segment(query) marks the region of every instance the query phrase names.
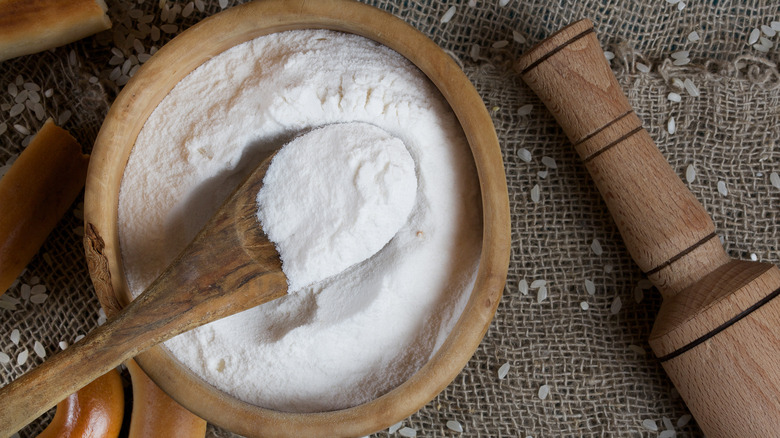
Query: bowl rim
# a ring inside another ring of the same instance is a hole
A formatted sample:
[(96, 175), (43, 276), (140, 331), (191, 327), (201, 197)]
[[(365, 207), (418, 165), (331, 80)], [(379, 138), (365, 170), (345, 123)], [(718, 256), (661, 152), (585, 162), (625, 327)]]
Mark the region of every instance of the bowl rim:
[(187, 29), (165, 45), (142, 66), (119, 94), (110, 109), (96, 139), (88, 171), (85, 195), (85, 242), (89, 269), (97, 295), (104, 307), (117, 309), (128, 303), (129, 295), (121, 259), (117, 222), (119, 190), (124, 169), (142, 123), (136, 128), (132, 121), (146, 119), (170, 90), (186, 75), (213, 56), (236, 45), (263, 35), (288, 30), (311, 28), (327, 29), (360, 35), (391, 48), (415, 64), (436, 86), (455, 113), (467, 138), (477, 170), (483, 209), (483, 243), (476, 280), (465, 308), (449, 335), (431, 359), (405, 382), (384, 395), (366, 403), (348, 409), (315, 413), (288, 413), (263, 408), (240, 401), (216, 389), (179, 364), (164, 348), (157, 346), (136, 357), (136, 361), (155, 382), (176, 401), (210, 422), (240, 434), (251, 436), (360, 436), (386, 428), (414, 413), (440, 393), (466, 365), (479, 345), (493, 318), (505, 284), (511, 245), (510, 217), (507, 186), (500, 147), (491, 118), (479, 94), (455, 61), (433, 41), (402, 20), (385, 11), (351, 0), (256, 0), (220, 12)]

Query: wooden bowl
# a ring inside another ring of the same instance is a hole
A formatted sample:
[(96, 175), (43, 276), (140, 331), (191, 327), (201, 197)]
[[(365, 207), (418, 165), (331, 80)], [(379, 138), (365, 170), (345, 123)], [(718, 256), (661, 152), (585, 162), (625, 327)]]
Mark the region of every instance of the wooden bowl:
[(179, 364), (164, 348), (156, 347), (137, 357), (137, 361), (155, 382), (177, 401), (203, 418), (239, 434), (253, 436), (361, 436), (383, 429), (411, 415), (431, 400), (454, 379), (474, 353), (494, 314), (505, 283), (510, 249), (510, 221), (507, 189), (501, 153), (491, 119), (479, 95), (454, 61), (433, 42), (400, 19), (372, 7), (348, 0), (265, 0), (237, 6), (210, 17), (176, 37), (152, 57), (123, 89), (109, 111), (95, 144), (88, 173), (85, 200), (86, 251), (93, 283), (104, 307), (125, 305), (130, 299), (120, 251), (117, 221), (119, 190), (127, 160), (138, 134), (149, 115), (172, 88), (185, 76), (208, 59), (236, 45), (263, 35), (292, 29), (321, 28), (361, 35), (394, 49), (421, 69), (438, 88), (457, 116), (471, 148), (477, 168), (483, 205), (483, 244), (476, 281), (466, 307), (451, 333), (433, 358), (407, 381), (383, 396), (353, 408), (328, 412), (299, 414), (274, 411), (243, 402), (216, 389)]

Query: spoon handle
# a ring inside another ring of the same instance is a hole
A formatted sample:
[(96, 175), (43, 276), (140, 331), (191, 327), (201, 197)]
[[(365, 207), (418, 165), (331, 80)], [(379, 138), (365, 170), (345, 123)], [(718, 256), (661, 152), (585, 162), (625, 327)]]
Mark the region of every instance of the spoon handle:
[(80, 341), (47, 360), (36, 368), (0, 389), (0, 437), (10, 436), (66, 397), (131, 357), (178, 334), (283, 296), (288, 288), (274, 245), (261, 234), (252, 206), (235, 193), (180, 255), (147, 290), (113, 318)]

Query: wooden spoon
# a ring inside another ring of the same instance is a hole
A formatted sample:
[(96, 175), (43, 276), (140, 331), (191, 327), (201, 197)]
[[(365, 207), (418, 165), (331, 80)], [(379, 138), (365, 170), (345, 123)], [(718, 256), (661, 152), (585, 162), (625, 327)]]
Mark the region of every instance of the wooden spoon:
[(271, 160), (267, 158), (232, 194), (195, 238), (163, 273), (136, 299), (121, 312), (77, 343), (49, 359), (41, 365), (0, 389), (0, 437), (10, 436), (63, 399), (126, 360), (155, 345), (186, 331), (278, 298), (287, 293), (287, 280), (281, 269), (281, 261), (273, 243), (267, 239), (257, 219), (256, 197)]

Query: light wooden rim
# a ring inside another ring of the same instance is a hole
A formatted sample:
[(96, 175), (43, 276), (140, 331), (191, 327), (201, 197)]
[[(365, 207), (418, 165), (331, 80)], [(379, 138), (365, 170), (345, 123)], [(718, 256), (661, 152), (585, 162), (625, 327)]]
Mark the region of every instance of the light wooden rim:
[[(297, 414), (273, 411), (238, 401), (206, 384), (177, 363), (163, 348), (155, 347), (136, 359), (156, 383), (187, 408), (214, 423), (238, 433), (253, 436), (358, 436), (381, 430), (411, 415), (441, 392), (464, 367), (480, 343), (496, 310), (506, 280), (511, 242), (507, 186), (500, 149), (492, 121), (479, 95), (455, 62), (432, 41), (401, 20), (378, 9), (349, 0), (264, 0), (237, 6), (208, 18), (179, 35), (148, 60), (122, 91), (112, 106), (97, 137), (89, 168), (85, 198), (85, 223), (93, 223), (103, 239), (114, 293), (124, 305), (130, 297), (121, 263), (117, 226), (117, 209), (121, 176), (142, 123), (176, 83), (207, 59), (239, 43), (267, 34), (292, 29), (323, 28), (361, 35), (394, 49), (419, 67), (438, 88), (456, 113), (472, 150), (480, 182), (483, 210), (483, 247), (476, 282), (466, 307), (451, 334), (431, 360), (405, 383), (381, 397), (353, 408), (325, 413)], [(189, 50), (196, 43), (198, 51)]]

